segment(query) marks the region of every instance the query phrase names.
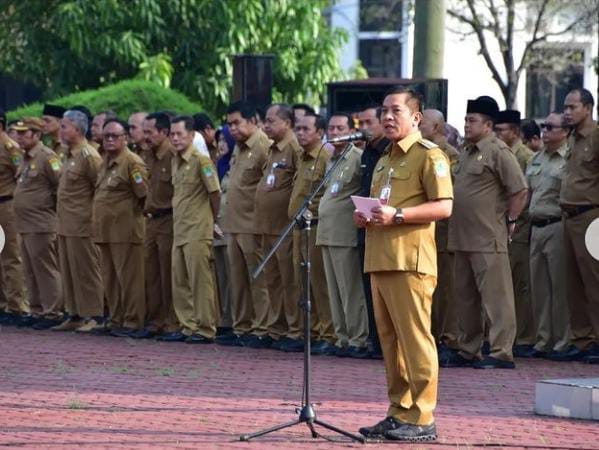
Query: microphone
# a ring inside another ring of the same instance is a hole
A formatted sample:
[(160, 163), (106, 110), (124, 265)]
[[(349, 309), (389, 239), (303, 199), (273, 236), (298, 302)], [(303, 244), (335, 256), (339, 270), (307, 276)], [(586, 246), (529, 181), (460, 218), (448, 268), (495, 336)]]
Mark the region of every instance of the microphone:
[(337, 143), (357, 141), (368, 141), (372, 139), (372, 134), (369, 132), (364, 130), (360, 130), (355, 133), (345, 136), (341, 136), (336, 138), (328, 139), (327, 142), (330, 143)]

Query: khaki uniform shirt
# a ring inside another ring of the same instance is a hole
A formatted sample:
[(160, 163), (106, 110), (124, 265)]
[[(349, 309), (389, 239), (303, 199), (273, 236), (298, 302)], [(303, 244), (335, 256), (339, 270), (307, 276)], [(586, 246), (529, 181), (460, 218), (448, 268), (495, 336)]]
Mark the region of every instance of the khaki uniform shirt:
[(96, 191), (93, 206), (93, 225), (95, 241), (99, 243), (129, 243), (142, 244), (145, 236), (145, 225), (143, 213), (143, 203), (147, 194), (147, 173), (144, 162), (138, 155), (125, 148), (119, 155), (112, 159), (105, 153), (96, 185)]
[(569, 145), (570, 151), (566, 157), (565, 174), (561, 187), (560, 204), (567, 205), (599, 205), (599, 127), (595, 122), (593, 125), (580, 131), (574, 131), (569, 140)]
[(506, 252), (508, 242), (506, 216), (508, 209), (508, 199), (512, 195), (526, 189), (526, 182), (522, 171), (514, 155), (504, 142), (491, 135), (474, 144), (467, 145), (454, 167), (454, 187), (455, 197), (452, 215), (449, 224), (449, 235), (448, 250), (453, 251), (482, 252)]
[[(325, 149), (321, 149), (320, 143), (308, 151), (302, 149), (298, 162), (298, 168), (295, 177), (287, 215), (292, 219), (303, 204), (305, 199), (319, 184), (323, 178), (326, 171), (329, 154)], [(324, 187), (314, 196), (309, 209), (312, 214), (314, 219), (318, 219), (318, 212), (320, 201), (323, 195)]]
[[(362, 151), (353, 145), (350, 151), (344, 156), (343, 160), (336, 168), (327, 181), (326, 189), (319, 206), (319, 225), (317, 230), (316, 245), (323, 246), (335, 246), (356, 247), (358, 238), (353, 218), (355, 207), (350, 195), (358, 195), (361, 189), (362, 166), (361, 162)], [(340, 155), (332, 155), (328, 163), (329, 168), (340, 156)]]
[(209, 194), (220, 191), (217, 172), (210, 158), (198, 152), (192, 144), (182, 154), (177, 152), (172, 161), (172, 179), (174, 187), (173, 204), (174, 245), (178, 246), (183, 245), (193, 240), (213, 240), (214, 226), (214, 219), (210, 203)]
[(59, 140), (54, 140), (52, 137), (51, 140), (48, 146), (50, 148), (55, 152), (62, 164), (64, 164), (67, 158), (68, 154), (68, 147)]
[[(375, 169), (371, 191), (371, 197), (379, 197), (381, 190), (389, 179), (391, 188), (388, 204), (396, 208), (403, 208), (417, 206), (430, 201), (453, 198), (450, 166), (447, 156), (433, 143), (422, 138), (420, 132), (414, 132), (398, 142), (390, 145), (389, 150), (379, 161)], [(368, 225), (366, 236), (365, 272), (392, 271), (408, 271), (437, 276), (437, 256), (434, 232), (436, 225), (432, 222), (427, 224), (407, 224), (383, 226)], [(392, 167), (393, 171), (389, 177), (389, 171)]]
[[(219, 209), (217, 217), (216, 222), (222, 231), (222, 225), (225, 220), (225, 214), (227, 205), (228, 197), (229, 175), (227, 171), (220, 182), (221, 193)], [(219, 247), (226, 246), (228, 242), (228, 238), (226, 234), (224, 238), (215, 238), (213, 242), (213, 247)]]
[(14, 208), (16, 216), (17, 227), (20, 233), (56, 233), (56, 192), (62, 170), (60, 161), (55, 153), (40, 143), (26, 153), (17, 173), (17, 185), (14, 192)]
[[(279, 235), (289, 223), (288, 210), (295, 174), (298, 168), (299, 160), (302, 150), (292, 131), (281, 141), (271, 145), (267, 161), (263, 169), (263, 175), (258, 185), (255, 201), (255, 229), (257, 234)], [(266, 187), (268, 176), (272, 172), (275, 177), (274, 187), (270, 188)], [(274, 163), (278, 164), (278, 168), (272, 169)]]
[(565, 168), (566, 158), (568, 148), (566, 142), (558, 150), (551, 153), (542, 150), (534, 156), (526, 171), (527, 180), (530, 187), (530, 196), (529, 213), (532, 220), (541, 220), (561, 217), (561, 209), (559, 205), (560, 191)]
[(148, 191), (145, 203), (145, 212), (150, 214), (157, 211), (172, 208), (172, 200), (174, 190), (172, 180), (172, 160), (174, 157), (174, 150), (168, 138), (166, 138), (160, 145), (158, 149), (148, 149), (143, 152), (144, 160), (148, 170)]
[[(519, 216), (516, 223), (515, 230), (512, 236), (512, 242), (528, 243), (530, 235), (530, 221), (528, 207), (525, 207)], [(535, 153), (531, 150), (519, 139), (511, 149), (515, 156), (521, 168), (524, 174), (528, 165)]]
[(63, 172), (58, 186), (57, 199), (58, 227), (57, 231), (59, 235), (68, 236), (88, 237), (92, 235), (92, 208), (95, 189), (99, 171), (102, 164), (102, 159), (97, 151), (84, 139), (78, 144), (67, 150), (63, 166)]
[(8, 137), (6, 133), (0, 131), (0, 197), (8, 196), (12, 196), (16, 186), (16, 175), (24, 156), (23, 151), (19, 148), (18, 144)]
[[(438, 252), (446, 252), (447, 250), (448, 239), (449, 219), (445, 219), (440, 221), (436, 222), (435, 233), (435, 238)], [(450, 166), (453, 167), (457, 163), (459, 156), (459, 152), (449, 143), (445, 137), (441, 137), (438, 141), (434, 141), (446, 155), (450, 162)]]
[(223, 222), (223, 230), (228, 233), (246, 233), (251, 234), (255, 233), (254, 218), (256, 191), (259, 182), (262, 176), (262, 171), (268, 156), (268, 149), (273, 142), (259, 129), (243, 143), (236, 145), (230, 161), (229, 180), (225, 218)]

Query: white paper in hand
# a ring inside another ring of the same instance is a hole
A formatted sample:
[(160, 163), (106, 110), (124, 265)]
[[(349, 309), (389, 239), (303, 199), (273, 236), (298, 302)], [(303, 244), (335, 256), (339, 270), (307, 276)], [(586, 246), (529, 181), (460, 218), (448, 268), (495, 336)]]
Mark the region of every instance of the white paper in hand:
[(585, 244), (587, 249), (590, 254), (595, 260), (599, 260), (599, 217), (591, 222), (586, 231), (585, 236)]
[(0, 227), (0, 253), (1, 253), (4, 247), (5, 243), (5, 234), (3, 229), (1, 225)]
[(357, 210), (364, 214), (368, 219), (372, 219), (372, 214), (371, 210), (376, 207), (381, 207), (382, 205), (379, 199), (375, 198), (356, 196), (350, 196)]

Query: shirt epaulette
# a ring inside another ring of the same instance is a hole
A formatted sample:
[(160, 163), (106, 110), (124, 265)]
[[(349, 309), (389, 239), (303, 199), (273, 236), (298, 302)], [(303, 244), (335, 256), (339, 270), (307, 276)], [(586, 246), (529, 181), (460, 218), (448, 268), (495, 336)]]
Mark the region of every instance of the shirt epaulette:
[(417, 141), (417, 142), (422, 145), (427, 149), (432, 149), (438, 147), (438, 145), (431, 141), (423, 138), (422, 138)]
[(90, 156), (91, 154), (89, 150), (87, 150), (89, 149), (85, 147), (82, 149), (82, 153), (85, 158), (91, 157)]

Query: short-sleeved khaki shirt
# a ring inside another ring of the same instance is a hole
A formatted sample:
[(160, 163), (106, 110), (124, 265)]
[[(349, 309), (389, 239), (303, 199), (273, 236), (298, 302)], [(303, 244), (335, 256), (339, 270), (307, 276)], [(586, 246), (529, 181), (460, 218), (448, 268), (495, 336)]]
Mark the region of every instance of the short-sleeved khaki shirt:
[(50, 148), (55, 152), (62, 164), (63, 163), (64, 164), (68, 156), (68, 146), (64, 144), (59, 140), (55, 140), (52, 138), (48, 146)]
[(16, 186), (16, 175), (23, 159), (24, 153), (19, 147), (17, 143), (12, 140), (5, 132), (0, 132), (0, 197), (12, 196)]
[[(317, 230), (316, 245), (323, 246), (332, 246), (355, 247), (358, 239), (357, 230), (353, 221), (353, 212), (355, 208), (351, 199), (351, 195), (358, 195), (362, 186), (361, 182), (362, 172), (361, 162), (362, 151), (353, 145), (327, 181), (324, 194), (321, 200), (319, 208), (319, 225)], [(342, 156), (333, 154), (328, 163), (329, 168)]]
[(540, 151), (534, 156), (529, 165), (526, 172), (527, 181), (530, 187), (530, 196), (529, 213), (531, 220), (542, 220), (562, 217), (562, 213), (559, 205), (560, 191), (565, 169), (566, 157), (568, 150), (567, 143), (564, 143), (559, 149), (551, 153), (544, 150)]
[[(450, 166), (447, 156), (433, 143), (422, 138), (420, 132), (415, 132), (390, 146), (388, 151), (379, 161), (375, 169), (371, 190), (371, 197), (379, 197), (381, 191), (389, 179), (391, 190), (388, 204), (396, 208), (403, 208), (417, 206), (430, 201), (453, 198)], [(384, 226), (368, 225), (366, 231), (365, 272), (389, 271), (408, 271), (437, 276), (437, 257), (435, 239), (435, 223), (426, 224), (407, 224)]]
[[(298, 162), (302, 149), (291, 130), (281, 142), (271, 144), (267, 161), (263, 169), (263, 175), (257, 187), (255, 201), (255, 229), (257, 234), (278, 235), (282, 232), (289, 222), (288, 209), (293, 186), (293, 180), (298, 167)], [(271, 188), (267, 186), (268, 178), (271, 172), (274, 176), (274, 184)], [(275, 162), (277, 166), (273, 169)]]
[(159, 210), (163, 210), (172, 208), (173, 189), (172, 176), (172, 160), (174, 156), (174, 149), (167, 137), (157, 149), (150, 149), (144, 150), (142, 154), (148, 170), (148, 192), (145, 204), (145, 212), (150, 214)]
[(126, 148), (113, 158), (109, 158), (109, 153), (105, 152), (97, 183), (93, 206), (93, 225), (95, 241), (99, 243), (131, 243), (142, 244), (145, 236), (145, 225), (143, 213), (143, 206), (147, 192), (147, 173), (143, 159)]
[(225, 218), (223, 222), (223, 231), (230, 233), (246, 233), (251, 234), (255, 233), (254, 219), (256, 191), (259, 182), (263, 174), (263, 169), (268, 157), (268, 152), (272, 141), (258, 128), (244, 143), (238, 143), (233, 152), (230, 163), (227, 197), (227, 206), (225, 212)]
[[(305, 199), (319, 184), (324, 176), (329, 158), (329, 154), (325, 149), (321, 149), (320, 143), (313, 148), (308, 150), (302, 149), (298, 162), (298, 168), (295, 177), (287, 215), (292, 219), (303, 204)], [(318, 219), (318, 210), (320, 202), (324, 192), (324, 188), (321, 189), (312, 200), (309, 210), (313, 215), (313, 219)]]
[(454, 166), (454, 204), (449, 226), (449, 235), (448, 250), (455, 251), (502, 253), (507, 252), (508, 243), (506, 217), (509, 197), (527, 188), (524, 175), (514, 155), (504, 142), (491, 135), (474, 144), (468, 145)]
[(61, 164), (56, 154), (40, 142), (25, 154), (22, 162), (17, 173), (17, 185), (14, 192), (14, 207), (17, 225), (20, 233), (56, 233), (56, 192), (62, 170)]
[(64, 236), (88, 237), (92, 235), (92, 206), (98, 174), (102, 163), (102, 159), (97, 151), (84, 138), (81, 142), (68, 149), (64, 157), (63, 172), (60, 179), (57, 194), (58, 234)]
[(210, 203), (209, 194), (220, 191), (217, 172), (210, 158), (198, 152), (191, 144), (183, 153), (176, 153), (172, 161), (172, 181), (174, 186), (173, 209), (174, 245), (179, 246), (195, 240), (213, 240), (214, 224), (214, 218)]
[[(445, 219), (440, 221), (436, 222), (435, 231), (435, 238), (438, 252), (447, 252), (448, 235), (449, 219)], [(449, 143), (445, 137), (441, 137), (438, 141), (434, 141), (446, 155), (450, 162), (450, 166), (453, 167), (457, 163), (459, 156), (459, 152)]]
[[(525, 207), (517, 219), (516, 223), (515, 230), (512, 236), (512, 242), (528, 243), (530, 235), (530, 220), (528, 211), (528, 207)], [(525, 173), (528, 165), (535, 153), (527, 147), (519, 138), (511, 149), (514, 154), (523, 173)]]
[(599, 127), (595, 122), (593, 125), (579, 131), (574, 131), (569, 140), (569, 146), (570, 150), (566, 157), (565, 173), (561, 188), (560, 204), (565, 205), (599, 205)]

